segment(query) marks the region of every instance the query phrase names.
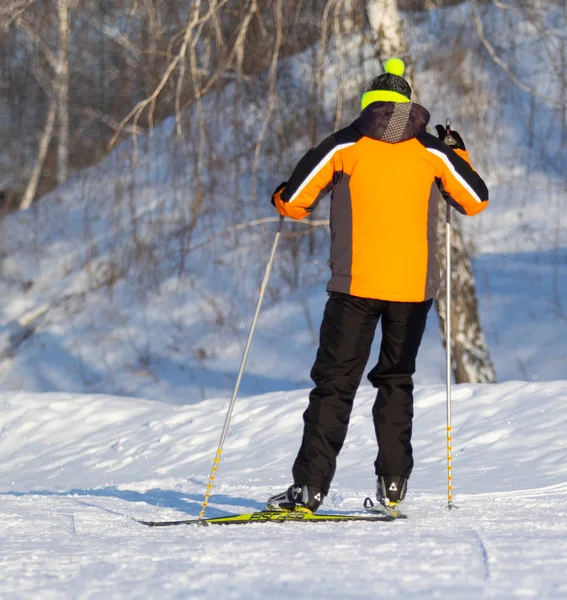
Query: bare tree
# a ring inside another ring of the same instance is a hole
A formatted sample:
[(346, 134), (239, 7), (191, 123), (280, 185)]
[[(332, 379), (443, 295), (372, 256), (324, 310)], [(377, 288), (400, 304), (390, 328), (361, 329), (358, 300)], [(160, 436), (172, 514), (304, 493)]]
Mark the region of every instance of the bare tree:
[(59, 49), (57, 59), (56, 83), (58, 112), (58, 128), (57, 132), (58, 150), (57, 173), (57, 183), (64, 183), (67, 179), (68, 175), (69, 153), (69, 20), (69, 0), (58, 0), (57, 8), (58, 16)]
[[(453, 373), (457, 383), (474, 382), (496, 382), (496, 375), (480, 322), (475, 281), (468, 249), (464, 241), (460, 224), (457, 219), (453, 219), (451, 246), (453, 250), (454, 266), (451, 276), (453, 294), (451, 304), (454, 326), (451, 333), (453, 353)], [(370, 22), (375, 35), (381, 58), (386, 59), (392, 56), (406, 57), (407, 45), (397, 0), (367, 0), (367, 10)], [(446, 256), (444, 240), (445, 222), (445, 202), (439, 194), (437, 259), (444, 274)], [(435, 300), (436, 308), (440, 317), (442, 339), (446, 346), (444, 322), (447, 308), (443, 282), (440, 292)]]
[(0, 6), (0, 31), (10, 26), (14, 20), (18, 18), (23, 12), (33, 4), (37, 0), (4, 0)]
[(40, 141), (35, 164), (32, 170), (23, 196), (20, 205), (20, 210), (27, 210), (31, 205), (36, 195), (37, 189), (39, 182), (43, 165), (45, 161), (50, 143), (53, 136), (57, 112), (57, 103), (54, 98), (50, 104)]
[[(443, 242), (446, 234), (446, 219), (451, 218), (451, 255), (452, 259), (451, 288), (453, 295), (450, 308), (452, 328), (451, 334), (452, 358), (452, 369), (456, 383), (496, 383), (495, 370), (480, 322), (476, 287), (469, 249), (464, 239), (460, 222), (441, 196), (439, 203), (439, 209), (437, 223), (438, 240), (437, 255), (440, 267), (440, 290), (435, 302), (440, 322), (440, 329), (444, 334), (447, 313), (446, 292), (446, 247)], [(445, 335), (441, 334), (445, 348), (447, 343)]]

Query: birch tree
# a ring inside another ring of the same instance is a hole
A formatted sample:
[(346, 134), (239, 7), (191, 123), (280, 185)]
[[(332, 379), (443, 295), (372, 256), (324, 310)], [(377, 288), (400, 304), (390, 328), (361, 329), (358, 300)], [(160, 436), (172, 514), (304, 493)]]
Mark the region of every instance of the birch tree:
[(27, 210), (32, 204), (35, 197), (40, 179), (43, 165), (45, 161), (50, 143), (53, 136), (57, 112), (57, 102), (53, 98), (50, 103), (43, 131), (40, 139), (38, 151), (35, 163), (30, 175), (20, 206), (20, 210)]
[(21, 11), (14, 20), (17, 27), (30, 41), (35, 51), (31, 56), (32, 71), (38, 85), (48, 100), (48, 106), (44, 125), (39, 140), (37, 153), (33, 168), (31, 170), (20, 205), (20, 210), (25, 210), (29, 208), (35, 199), (43, 168), (53, 136), (56, 123), (57, 111), (57, 99), (55, 91), (56, 85), (53, 81), (57, 72), (58, 64), (57, 56), (52, 50), (48, 42), (42, 37), (40, 25)]
[[(475, 382), (491, 383), (496, 381), (496, 375), (480, 322), (475, 281), (470, 256), (463, 237), (459, 221), (453, 217), (451, 246), (453, 251), (454, 267), (451, 272), (451, 278), (453, 294), (450, 308), (454, 324), (451, 334), (452, 357), (453, 361), (452, 368), (456, 383)], [(367, 11), (370, 24), (375, 36), (381, 59), (385, 60), (390, 57), (395, 56), (407, 59), (407, 45), (397, 0), (367, 0)], [(446, 214), (445, 201), (439, 194), (437, 259), (441, 268), (441, 289), (435, 301), (435, 305), (440, 318), (441, 332), (443, 343), (446, 348), (445, 329), (445, 322), (447, 311), (444, 280), (446, 257), (444, 238)], [(411, 73), (405, 77), (411, 82)]]
[(34, 0), (2, 0), (0, 7), (0, 30), (8, 28), (12, 23), (16, 19), (30, 6), (36, 1)]
[(67, 179), (68, 175), (69, 151), (69, 20), (69, 0), (58, 0), (57, 8), (58, 18), (58, 39), (59, 48), (57, 60), (56, 73), (57, 102), (58, 122), (57, 140), (58, 144), (57, 179), (58, 184), (64, 183)]
[(32, 70), (39, 86), (48, 100), (46, 117), (38, 145), (38, 152), (20, 203), (21, 211), (29, 208), (37, 194), (43, 168), (56, 127), (57, 129), (58, 151), (57, 182), (62, 183), (67, 179), (69, 154), (69, 0), (57, 0), (57, 22), (58, 50), (54, 51), (48, 35), (44, 34), (48, 27), (38, 19), (27, 15), (21, 8), (14, 17), (15, 24), (29, 39), (36, 51), (32, 56)]

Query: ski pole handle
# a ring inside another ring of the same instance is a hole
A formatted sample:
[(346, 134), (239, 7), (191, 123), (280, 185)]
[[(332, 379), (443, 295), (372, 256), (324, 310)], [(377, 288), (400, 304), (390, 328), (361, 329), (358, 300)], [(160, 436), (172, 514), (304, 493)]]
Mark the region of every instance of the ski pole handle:
[(443, 140), (445, 144), (451, 147), (459, 145), (455, 139), (452, 135), (451, 130), (451, 121), (448, 117), (446, 120), (446, 135), (444, 140)]

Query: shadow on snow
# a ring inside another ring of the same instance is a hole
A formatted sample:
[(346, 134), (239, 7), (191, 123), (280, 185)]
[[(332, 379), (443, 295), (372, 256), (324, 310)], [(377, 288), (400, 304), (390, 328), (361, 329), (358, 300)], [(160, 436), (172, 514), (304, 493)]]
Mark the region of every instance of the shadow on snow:
[[(72, 499), (83, 498), (114, 498), (133, 503), (142, 503), (161, 508), (173, 509), (191, 516), (198, 516), (200, 512), (204, 498), (204, 492), (199, 494), (179, 492), (157, 488), (142, 492), (130, 490), (122, 490), (112, 486), (98, 489), (73, 489), (63, 492), (43, 490), (26, 492), (16, 492), (12, 491), (0, 493), (0, 497), (4, 496), (17, 497), (31, 497), (36, 496), (68, 498)], [(265, 508), (265, 503), (248, 498), (216, 494), (210, 497), (215, 503), (237, 507), (241, 509), (245, 505), (246, 510), (257, 511)], [(211, 506), (210, 501), (207, 510), (207, 517), (223, 516), (227, 514), (226, 510), (220, 510)], [(124, 516), (128, 516), (106, 508), (85, 502), (81, 503)]]

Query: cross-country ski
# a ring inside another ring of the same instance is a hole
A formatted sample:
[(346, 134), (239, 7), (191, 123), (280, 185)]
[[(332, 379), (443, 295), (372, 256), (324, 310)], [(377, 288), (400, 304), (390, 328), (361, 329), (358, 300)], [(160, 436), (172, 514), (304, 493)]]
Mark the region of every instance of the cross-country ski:
[(349, 514), (325, 514), (294, 511), (261, 511), (253, 513), (198, 519), (193, 519), (173, 521), (137, 521), (140, 523), (152, 527), (160, 527), (184, 525), (204, 526), (211, 525), (250, 524), (272, 523), (276, 524), (293, 523), (305, 523), (378, 522), (389, 522), (395, 520), (397, 516), (384, 514), (377, 516)]

